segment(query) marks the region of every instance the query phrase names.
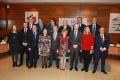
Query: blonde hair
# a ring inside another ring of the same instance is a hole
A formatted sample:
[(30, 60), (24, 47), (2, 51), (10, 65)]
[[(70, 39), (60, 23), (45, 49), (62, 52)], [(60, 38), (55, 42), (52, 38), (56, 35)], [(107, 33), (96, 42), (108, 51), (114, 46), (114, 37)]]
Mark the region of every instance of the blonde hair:
[(61, 34), (65, 33), (68, 34), (68, 32), (65, 28), (64, 30), (62, 30)]
[(86, 30), (88, 27), (89, 31), (88, 34), (91, 34), (89, 26), (86, 26), (84, 29), (83, 34), (86, 34)]

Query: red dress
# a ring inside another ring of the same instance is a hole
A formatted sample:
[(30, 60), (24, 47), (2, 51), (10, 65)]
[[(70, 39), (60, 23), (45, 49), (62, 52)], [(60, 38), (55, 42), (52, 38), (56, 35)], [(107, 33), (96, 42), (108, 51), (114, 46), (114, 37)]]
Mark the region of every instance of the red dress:
[(82, 40), (81, 49), (84, 50), (91, 50), (91, 46), (95, 45), (94, 44), (94, 36), (92, 34), (88, 34), (87, 36), (87, 34), (83, 34), (82, 36)]
[(61, 55), (62, 55), (62, 44), (64, 40), (66, 43), (66, 51), (67, 53), (69, 49), (68, 45), (69, 41), (68, 43), (69, 37), (67, 35), (65, 38), (62, 36), (60, 36), (60, 41), (59, 48), (58, 52), (59, 50), (58, 54)]

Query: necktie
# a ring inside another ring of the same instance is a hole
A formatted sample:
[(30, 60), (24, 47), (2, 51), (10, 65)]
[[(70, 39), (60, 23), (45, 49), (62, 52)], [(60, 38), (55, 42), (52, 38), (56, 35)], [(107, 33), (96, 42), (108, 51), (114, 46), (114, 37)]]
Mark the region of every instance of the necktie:
[(34, 35), (34, 39), (36, 39), (36, 32), (34, 32), (33, 35)]
[(95, 24), (93, 24), (93, 33), (95, 37), (96, 28)]
[(75, 40), (77, 37), (77, 31), (74, 32)]

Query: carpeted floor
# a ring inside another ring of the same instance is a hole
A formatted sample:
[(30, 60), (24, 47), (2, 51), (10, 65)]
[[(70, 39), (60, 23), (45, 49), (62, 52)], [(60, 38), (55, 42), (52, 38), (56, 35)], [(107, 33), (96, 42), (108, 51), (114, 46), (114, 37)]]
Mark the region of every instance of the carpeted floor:
[(65, 71), (61, 71), (55, 67), (44, 69), (41, 68), (41, 65), (40, 58), (38, 62), (37, 68), (28, 69), (25, 65), (25, 63), (23, 66), (14, 68), (11, 66), (11, 58), (8, 56), (5, 57), (0, 59), (0, 80), (120, 80), (120, 61), (118, 60), (108, 59), (106, 63), (107, 63), (106, 67), (106, 71), (109, 73), (106, 75), (100, 72), (100, 68), (99, 66), (98, 70), (99, 71), (94, 74), (92, 73), (92, 69), (93, 65), (91, 63), (89, 70), (89, 72), (81, 72), (82, 64), (79, 64), (79, 71), (74, 71), (76, 70), (69, 71), (69, 63), (67, 63), (67, 67)]

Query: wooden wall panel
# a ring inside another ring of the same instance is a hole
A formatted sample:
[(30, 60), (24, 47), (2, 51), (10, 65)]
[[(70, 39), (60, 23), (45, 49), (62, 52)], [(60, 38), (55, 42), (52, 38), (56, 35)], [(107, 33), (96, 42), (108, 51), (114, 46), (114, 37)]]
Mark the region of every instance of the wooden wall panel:
[[(10, 4), (10, 8), (8, 9), (7, 10), (7, 15), (9, 20), (15, 20), (15, 22), (14, 22), (19, 28), (20, 29), (21, 29), (22, 23), (23, 21), (24, 23), (24, 12), (27, 11), (38, 11), (39, 13), (39, 17), (43, 17), (46, 24), (47, 23), (48, 25), (50, 18), (54, 18), (53, 17), (57, 19), (57, 21), (59, 17), (69, 17), (86, 16), (88, 18), (88, 22), (91, 23), (91, 20), (93, 16), (96, 16), (98, 19), (98, 23), (103, 27), (105, 27), (106, 31), (108, 31), (109, 23), (109, 19), (110, 13), (120, 13), (120, 4), (76, 4), (78, 3), (74, 4), (71, 3), (67, 4), (58, 4), (60, 3), (55, 4), (51, 4), (45, 3), (47, 4)], [(110, 34), (111, 39), (111, 43), (118, 43), (116, 42), (120, 41), (120, 34)]]
[[(6, 20), (7, 16), (6, 18), (6, 5), (0, 2), (0, 20)], [(6, 30), (7, 29), (0, 29), (0, 37), (5, 37), (3, 36), (7, 35)], [(1, 26), (0, 25), (0, 27), (1, 27)]]
[(2, 3), (0, 3), (0, 19), (6, 19), (6, 5)]

